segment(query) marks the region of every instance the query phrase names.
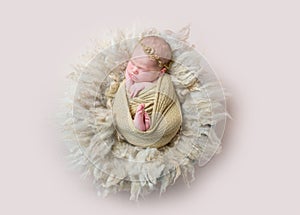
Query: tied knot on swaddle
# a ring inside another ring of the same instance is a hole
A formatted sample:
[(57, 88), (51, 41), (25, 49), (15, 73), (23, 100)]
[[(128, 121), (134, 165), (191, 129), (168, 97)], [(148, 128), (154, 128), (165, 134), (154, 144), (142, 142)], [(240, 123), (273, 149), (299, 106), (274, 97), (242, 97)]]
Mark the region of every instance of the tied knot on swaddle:
[[(117, 130), (127, 141), (133, 145), (141, 147), (148, 147), (159, 148), (168, 144), (177, 133), (181, 127), (182, 119), (180, 104), (173, 86), (170, 75), (165, 74), (158, 79), (156, 87), (142, 90), (136, 98), (128, 98), (125, 81), (122, 82), (115, 96), (113, 107), (112, 109), (114, 117), (115, 126)], [(145, 111), (150, 115), (151, 123), (150, 128), (146, 131), (141, 131), (135, 128), (132, 118), (132, 114), (135, 112), (136, 108), (141, 103), (145, 103)]]

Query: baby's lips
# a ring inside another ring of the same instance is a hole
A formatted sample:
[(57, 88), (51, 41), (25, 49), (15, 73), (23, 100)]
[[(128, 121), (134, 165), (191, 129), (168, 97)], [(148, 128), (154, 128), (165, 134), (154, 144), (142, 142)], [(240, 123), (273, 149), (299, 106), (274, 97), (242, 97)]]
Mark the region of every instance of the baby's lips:
[(129, 76), (131, 80), (136, 81), (136, 77), (132, 74), (129, 75)]
[(126, 70), (127, 75), (131, 80), (132, 78), (132, 74)]

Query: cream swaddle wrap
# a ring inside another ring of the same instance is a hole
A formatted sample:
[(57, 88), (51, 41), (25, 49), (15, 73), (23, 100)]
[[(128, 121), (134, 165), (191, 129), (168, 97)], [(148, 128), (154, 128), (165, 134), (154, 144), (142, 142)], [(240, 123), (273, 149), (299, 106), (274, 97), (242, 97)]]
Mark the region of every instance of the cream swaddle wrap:
[(145, 105), (144, 110), (151, 116), (152, 114), (154, 103), (155, 96), (157, 87), (156, 83), (154, 86), (147, 87), (139, 92), (138, 94), (139, 95), (132, 98), (130, 98), (130, 94), (127, 89), (127, 97), (129, 105), (129, 110), (131, 114), (133, 120), (137, 109), (140, 104), (144, 104)]
[(170, 75), (165, 74), (158, 79), (156, 88), (154, 93), (152, 88), (143, 90), (139, 93), (137, 101), (145, 104), (146, 109), (145, 109), (150, 116), (151, 120), (150, 128), (146, 131), (141, 131), (135, 128), (130, 111), (130, 102), (133, 109), (139, 105), (132, 99), (128, 100), (127, 91), (125, 81), (122, 82), (115, 96), (114, 102), (112, 110), (114, 115), (114, 120), (117, 131), (130, 143), (136, 146), (143, 147), (152, 147), (159, 148), (169, 143), (179, 130), (182, 122), (182, 117), (180, 105), (172, 83)]

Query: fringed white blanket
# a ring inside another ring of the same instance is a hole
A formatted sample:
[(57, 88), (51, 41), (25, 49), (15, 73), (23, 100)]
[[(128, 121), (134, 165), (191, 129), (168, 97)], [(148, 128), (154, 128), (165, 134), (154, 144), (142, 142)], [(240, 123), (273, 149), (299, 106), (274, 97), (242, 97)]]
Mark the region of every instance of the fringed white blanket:
[[(208, 162), (220, 147), (220, 140), (223, 134), (226, 119), (225, 100), (222, 88), (212, 70), (202, 56), (190, 45), (186, 42), (189, 32), (189, 28), (185, 28), (175, 33), (171, 31), (160, 32), (154, 29), (139, 31), (135, 30), (118, 32), (105, 42), (95, 44), (95, 50), (87, 55), (87, 61), (80, 65), (76, 66), (76, 71), (69, 76), (72, 81), (66, 103), (66, 107), (64, 128), (65, 140), (70, 147), (70, 157), (74, 165), (81, 168), (85, 176), (91, 176), (100, 194), (105, 196), (106, 194), (125, 190), (131, 193), (130, 199), (137, 200), (140, 195), (146, 194), (156, 189), (164, 192), (169, 185), (173, 184), (179, 176), (182, 176), (187, 184), (194, 179), (194, 165), (203, 166)], [(170, 76), (180, 103), (182, 114), (182, 125), (180, 130), (170, 143), (160, 148), (142, 147), (134, 146), (118, 136), (113, 121), (112, 105), (117, 91), (124, 77), (123, 72), (134, 47), (141, 36), (157, 35), (164, 38), (170, 45), (173, 51), (173, 64), (170, 71)]]

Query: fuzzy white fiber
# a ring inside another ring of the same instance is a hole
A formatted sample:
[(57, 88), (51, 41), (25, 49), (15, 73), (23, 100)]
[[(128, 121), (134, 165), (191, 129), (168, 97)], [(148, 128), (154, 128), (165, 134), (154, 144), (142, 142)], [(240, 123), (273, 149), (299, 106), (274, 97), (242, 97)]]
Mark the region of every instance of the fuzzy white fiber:
[[(70, 158), (75, 166), (81, 168), (83, 175), (92, 177), (99, 193), (104, 196), (120, 191), (130, 191), (130, 200), (137, 200), (140, 195), (144, 195), (158, 189), (163, 192), (181, 176), (188, 185), (194, 178), (194, 171), (195, 165), (204, 166), (220, 148), (220, 140), (223, 134), (226, 118), (225, 100), (222, 87), (204, 58), (187, 41), (189, 34), (189, 26), (177, 32), (167, 31), (162, 32), (154, 29), (140, 31), (136, 30), (128, 30), (111, 33), (110, 39), (96, 44), (94, 48), (87, 56), (87, 60), (79, 65), (75, 66), (75, 71), (68, 76), (71, 81), (65, 102), (64, 139), (70, 148)], [(179, 133), (169, 144), (161, 148), (142, 148), (134, 146), (119, 138), (113, 123), (113, 117), (111, 108), (118, 85), (124, 78), (124, 70), (133, 49), (140, 38), (149, 35), (156, 35), (165, 39), (170, 45), (173, 51), (173, 63), (169, 72), (181, 105), (183, 117), (183, 123)]]

